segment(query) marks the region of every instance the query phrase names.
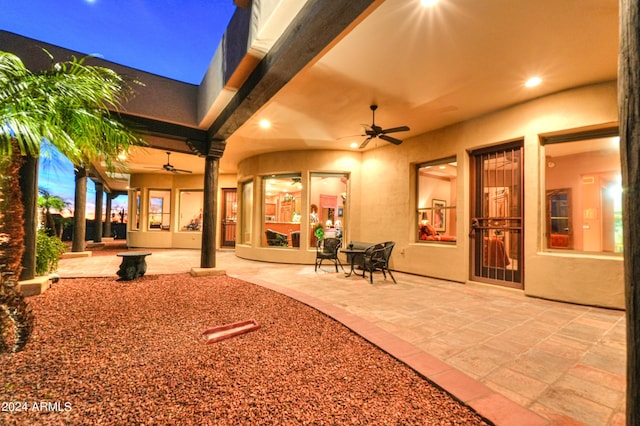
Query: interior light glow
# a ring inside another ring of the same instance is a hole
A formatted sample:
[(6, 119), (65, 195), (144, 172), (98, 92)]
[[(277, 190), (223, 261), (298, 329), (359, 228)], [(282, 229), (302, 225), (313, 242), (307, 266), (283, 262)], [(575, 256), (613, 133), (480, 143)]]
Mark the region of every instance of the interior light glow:
[(525, 82), (525, 86), (528, 87), (534, 87), (539, 85), (540, 83), (541, 85), (542, 79), (539, 77), (535, 76), (533, 77), (532, 77)]
[(269, 120), (265, 119), (261, 119), (259, 123), (260, 128), (265, 129), (267, 129), (271, 127), (271, 123)]
[(440, 0), (421, 0), (420, 3), (423, 7), (431, 7), (435, 6), (438, 2)]
[(350, 145), (350, 147), (354, 149), (357, 148), (358, 148), (359, 145), (357, 144), (359, 143), (353, 142)]

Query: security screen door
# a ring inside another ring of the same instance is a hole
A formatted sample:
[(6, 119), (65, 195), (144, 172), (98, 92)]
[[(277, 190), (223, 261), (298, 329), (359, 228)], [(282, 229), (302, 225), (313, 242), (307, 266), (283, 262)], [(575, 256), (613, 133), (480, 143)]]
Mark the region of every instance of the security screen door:
[(522, 215), (523, 193), (523, 154), (522, 141), (498, 147), (471, 152), (471, 177), (472, 181), (471, 204), (472, 217), (470, 238), (471, 280), (523, 289), (523, 234), (522, 229), (523, 219)]
[(223, 247), (235, 247), (236, 237), (237, 209), (237, 188), (223, 188), (222, 191), (223, 198), (221, 225), (222, 232), (221, 245)]

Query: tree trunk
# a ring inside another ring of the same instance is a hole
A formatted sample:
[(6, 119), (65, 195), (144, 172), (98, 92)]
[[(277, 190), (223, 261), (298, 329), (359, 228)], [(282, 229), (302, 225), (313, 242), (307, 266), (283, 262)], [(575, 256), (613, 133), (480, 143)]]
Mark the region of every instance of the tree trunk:
[(86, 220), (86, 201), (87, 179), (87, 174), (86, 169), (79, 167), (75, 169), (75, 187), (74, 210), (73, 231), (72, 252), (81, 252), (85, 250)]
[(620, 0), (620, 48), (618, 78), (618, 87), (622, 181), (623, 187), (623, 217), (624, 263), (627, 335), (627, 380), (626, 419), (627, 425), (640, 425), (640, 399), (638, 395), (640, 388), (640, 323), (637, 316), (640, 311), (640, 225), (637, 220), (640, 215), (640, 35), (639, 6), (637, 0)]
[(22, 195), (24, 227), (24, 250), (22, 258), (22, 264), (23, 268), (20, 276), (20, 280), (29, 280), (34, 278), (36, 274), (36, 249), (38, 218), (39, 209), (37, 204), (38, 198), (38, 158), (27, 155), (24, 160), (19, 172)]

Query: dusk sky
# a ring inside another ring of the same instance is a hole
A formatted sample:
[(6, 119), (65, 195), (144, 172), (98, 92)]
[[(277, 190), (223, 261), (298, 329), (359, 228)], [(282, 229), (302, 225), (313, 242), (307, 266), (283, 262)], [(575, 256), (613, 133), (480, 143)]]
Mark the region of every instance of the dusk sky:
[[(2, 11), (0, 15), (0, 29), (87, 54), (96, 54), (106, 60), (192, 84), (200, 83), (236, 8), (232, 0), (0, 0)], [(74, 193), (73, 167), (69, 162), (54, 153), (51, 159), (41, 158), (39, 185), (48, 189), (53, 194), (73, 203)], [(93, 183), (88, 181), (87, 214), (93, 217), (95, 194)], [(114, 201), (114, 208), (121, 203), (126, 209), (126, 198), (120, 197)]]

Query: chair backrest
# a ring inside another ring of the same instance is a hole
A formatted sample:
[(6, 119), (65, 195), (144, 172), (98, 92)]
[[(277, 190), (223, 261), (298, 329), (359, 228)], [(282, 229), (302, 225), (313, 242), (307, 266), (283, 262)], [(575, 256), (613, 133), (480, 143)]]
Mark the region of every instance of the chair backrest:
[(383, 253), (383, 258), (385, 262), (387, 265), (396, 242), (390, 241), (387, 242), (383, 243), (384, 248)]
[(276, 231), (270, 229), (266, 229), (265, 232), (268, 245), (275, 246), (283, 246), (287, 245), (288, 241), (286, 235)]
[(365, 252), (365, 257), (368, 257), (372, 263), (381, 266), (388, 266), (388, 262), (390, 258), (393, 249), (396, 242), (390, 241), (388, 242), (380, 243), (369, 247)]
[(322, 252), (326, 254), (337, 254), (339, 247), (340, 249), (341, 243), (341, 239), (337, 238), (325, 238), (318, 243), (322, 245)]

